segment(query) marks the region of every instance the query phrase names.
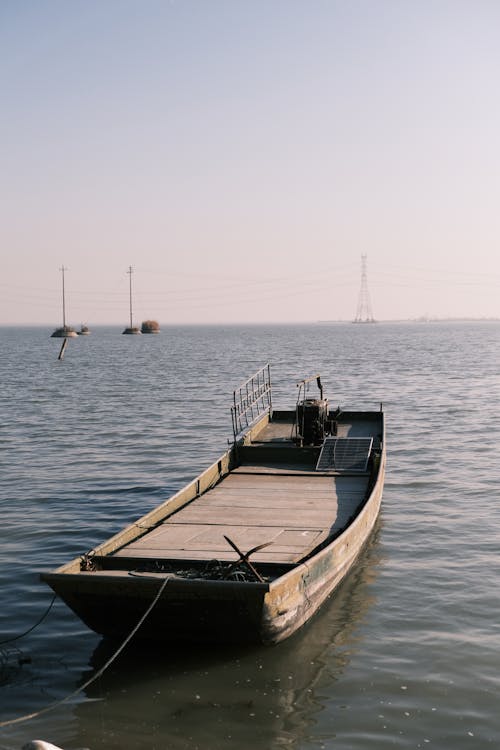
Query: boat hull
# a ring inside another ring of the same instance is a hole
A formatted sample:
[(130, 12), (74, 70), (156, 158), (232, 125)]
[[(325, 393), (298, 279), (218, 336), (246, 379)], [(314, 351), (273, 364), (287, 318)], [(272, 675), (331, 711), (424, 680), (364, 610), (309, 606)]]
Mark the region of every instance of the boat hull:
[(256, 420), (221, 458), (170, 498), (89, 553), (41, 576), (89, 628), (104, 636), (125, 638), (133, 632), (136, 639), (159, 641), (278, 643), (303, 627), (351, 571), (375, 527), (381, 504), (386, 462), (384, 414), (380, 412), (340, 411), (328, 414), (330, 437), (317, 444), (290, 435), (297, 413), (268, 411)]
[[(335, 590), (352, 568), (371, 535), (379, 514), (385, 471), (385, 453), (383, 453), (376, 481), (361, 511), (345, 531), (323, 549), (304, 562), (270, 583), (170, 579), (159, 600), (134, 637), (142, 640), (274, 644), (290, 636), (307, 622)], [(161, 573), (150, 574), (131, 571), (106, 571), (90, 574), (83, 572), (55, 572), (41, 576), (88, 627), (101, 635), (111, 637), (125, 637), (133, 630), (154, 599), (167, 576)]]
[[(208, 588), (205, 582), (187, 581), (173, 581), (168, 583), (159, 600), (136, 634), (137, 639), (151, 641), (226, 642), (256, 642), (260, 640), (259, 635), (260, 623), (267, 586), (262, 584), (236, 585), (229, 582), (213, 582)], [(139, 580), (133, 576), (116, 580), (111, 577), (99, 577), (98, 581), (82, 575), (74, 576), (51, 574), (43, 578), (89, 628), (104, 636), (113, 637), (124, 637), (132, 631), (154, 599), (164, 581), (164, 576), (153, 577), (141, 576)]]

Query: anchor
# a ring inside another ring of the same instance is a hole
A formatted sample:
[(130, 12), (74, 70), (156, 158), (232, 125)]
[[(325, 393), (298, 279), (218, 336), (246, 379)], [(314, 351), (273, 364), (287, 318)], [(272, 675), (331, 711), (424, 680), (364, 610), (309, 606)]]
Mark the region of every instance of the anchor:
[(223, 536), (226, 540), (237, 553), (239, 556), (238, 560), (230, 566), (226, 577), (241, 563), (247, 566), (252, 573), (261, 583), (265, 583), (265, 581), (249, 560), (250, 555), (272, 544), (272, 542), (263, 543), (252, 548), (247, 552), (243, 553), (231, 539), (225, 535)]

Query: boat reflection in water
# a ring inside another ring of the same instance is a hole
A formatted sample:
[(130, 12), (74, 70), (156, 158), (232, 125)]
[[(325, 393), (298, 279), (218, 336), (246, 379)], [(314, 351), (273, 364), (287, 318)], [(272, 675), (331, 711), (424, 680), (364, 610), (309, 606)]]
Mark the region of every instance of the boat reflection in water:
[[(89, 701), (76, 706), (74, 718), (78, 726), (78, 736), (72, 738), (71, 746), (138, 749), (143, 747), (168, 749), (203, 748), (293, 747), (304, 737), (323, 708), (321, 694), (325, 685), (332, 685), (343, 673), (353, 653), (353, 632), (361, 623), (375, 598), (369, 588), (376, 576), (380, 559), (379, 524), (352, 572), (325, 606), (308, 624), (289, 639), (274, 647), (184, 647), (170, 650), (163, 645), (149, 647), (131, 642), (99, 679), (86, 689)], [(102, 668), (118, 646), (103, 639), (92, 656), (92, 671)], [(84, 673), (82, 683), (88, 680), (92, 673)]]

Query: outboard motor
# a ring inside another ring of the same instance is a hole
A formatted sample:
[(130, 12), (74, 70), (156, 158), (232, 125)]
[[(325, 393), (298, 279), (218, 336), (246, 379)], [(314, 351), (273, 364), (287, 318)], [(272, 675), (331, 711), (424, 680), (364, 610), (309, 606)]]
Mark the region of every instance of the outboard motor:
[(324, 440), (326, 423), (328, 418), (328, 399), (305, 399), (298, 404), (297, 414), (298, 416), (298, 429), (303, 439), (303, 443), (315, 445), (321, 444)]
[[(319, 374), (298, 383), (299, 391), (299, 399), (297, 403), (296, 413), (297, 425), (297, 435), (303, 444), (308, 445), (319, 445), (323, 443), (327, 430), (330, 426), (328, 419), (328, 400), (323, 398), (323, 390)], [(320, 393), (320, 399), (305, 398), (306, 385), (313, 380), (316, 380)], [(300, 395), (304, 395), (304, 399), (300, 400)]]

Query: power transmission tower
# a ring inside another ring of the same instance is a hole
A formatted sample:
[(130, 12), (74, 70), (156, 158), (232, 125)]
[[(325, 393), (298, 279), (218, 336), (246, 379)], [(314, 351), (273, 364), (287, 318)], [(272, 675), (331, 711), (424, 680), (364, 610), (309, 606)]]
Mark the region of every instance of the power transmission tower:
[(361, 256), (361, 285), (358, 299), (358, 303), (354, 323), (375, 323), (373, 316), (369, 292), (368, 290), (366, 264), (367, 257), (366, 254)]

